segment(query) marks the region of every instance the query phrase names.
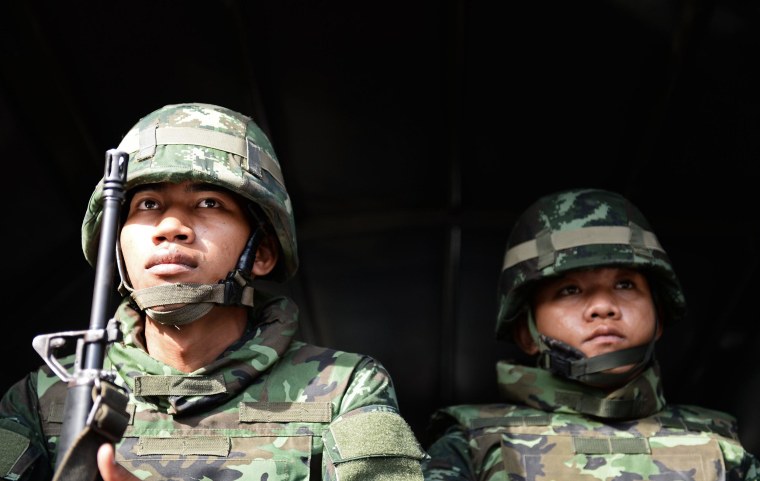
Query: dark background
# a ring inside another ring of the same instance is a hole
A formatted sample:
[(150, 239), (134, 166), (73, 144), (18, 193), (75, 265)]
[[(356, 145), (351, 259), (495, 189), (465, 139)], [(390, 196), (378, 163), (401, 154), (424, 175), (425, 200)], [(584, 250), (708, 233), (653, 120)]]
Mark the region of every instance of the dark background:
[(658, 346), (668, 400), (728, 411), (739, 417), (741, 438), (749, 450), (760, 455), (760, 400), (758, 283), (757, 161), (760, 150), (759, 112), (760, 2), (643, 0), (494, 2), (481, 0), (381, 2), (228, 0), (107, 2), (7, 1), (0, 8), (0, 134), (5, 202), (2, 212), (4, 334), (2, 391), (41, 361), (30, 345), (34, 334), (87, 327), (94, 274), (81, 253), (79, 230), (89, 195), (102, 174), (104, 156), (140, 117), (168, 103), (195, 101), (219, 104), (251, 115), (268, 132), (278, 154), (295, 210), (301, 265), (298, 277), (282, 288), (300, 303), (303, 338), (319, 344), (369, 354), (383, 362), (394, 378), (403, 414), (419, 435), (433, 409), (450, 403), (495, 401), (495, 361), (515, 355), (513, 346), (495, 342), (496, 287), (508, 231), (516, 216), (538, 196), (567, 187), (599, 187), (622, 192), (644, 211), (670, 254), (684, 286), (690, 309), (686, 322), (668, 328)]

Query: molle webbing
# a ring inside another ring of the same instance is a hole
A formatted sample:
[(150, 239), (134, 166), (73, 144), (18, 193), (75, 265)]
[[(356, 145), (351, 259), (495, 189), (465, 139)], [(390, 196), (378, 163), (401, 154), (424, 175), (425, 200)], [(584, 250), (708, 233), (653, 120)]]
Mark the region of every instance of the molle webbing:
[(470, 427), (474, 429), (502, 426), (548, 426), (552, 417), (548, 414), (538, 414), (540, 415), (518, 416), (503, 417), (481, 418), (477, 418), (470, 421)]
[(150, 376), (135, 376), (134, 391), (135, 396), (208, 396), (227, 392), (223, 374), (219, 374), (214, 376), (190, 376), (186, 375)]
[(262, 169), (266, 171), (282, 186), (284, 186), (284, 179), (280, 168), (276, 161), (262, 149), (246, 138), (240, 137), (209, 129), (189, 127), (159, 127), (155, 122), (140, 131), (132, 130), (120, 143), (119, 148), (135, 156), (136, 161), (152, 157), (158, 145), (194, 145), (211, 148), (230, 153), (246, 159), (247, 163), (246, 168), (252, 174), (260, 178)]
[(586, 245), (601, 244), (618, 244), (631, 245), (635, 253), (639, 255), (646, 255), (652, 250), (665, 252), (653, 232), (643, 230), (634, 224), (627, 226), (598, 226), (586, 227), (572, 230), (552, 232), (546, 231), (535, 239), (524, 242), (513, 247), (506, 252), (502, 269), (505, 270), (521, 262), (536, 258), (539, 258), (539, 269), (554, 263), (557, 251)]
[(253, 403), (245, 402), (241, 402), (239, 406), (241, 422), (263, 422), (267, 423), (278, 422), (330, 422), (332, 417), (332, 404), (328, 402), (257, 402)]
[(576, 454), (589, 454), (593, 455), (606, 454), (648, 454), (652, 452), (648, 440), (642, 437), (624, 438), (607, 438), (587, 437), (573, 436), (573, 445)]
[[(684, 433), (671, 436), (643, 435), (636, 433), (635, 428), (621, 426), (623, 430), (609, 425), (594, 430), (582, 428), (583, 419), (566, 427), (558, 426), (544, 434), (532, 434), (506, 429), (495, 444), (493, 434), (484, 440), (476, 439), (471, 443), (488, 452), (481, 454), (481, 466), (496, 466), (508, 472), (517, 479), (661, 479), (666, 480), (685, 479), (707, 481), (718, 481), (724, 479), (723, 456), (718, 439), (700, 433)], [(485, 445), (484, 441), (491, 441), (491, 445)], [(493, 459), (498, 456), (500, 464)]]
[[(313, 437), (320, 438), (332, 419), (332, 404), (328, 402), (239, 402), (237, 411), (223, 412), (186, 417), (175, 417), (164, 413), (145, 411), (136, 412), (134, 421), (126, 431), (124, 438), (129, 445), (134, 447), (134, 453), (138, 456), (165, 455), (192, 456), (211, 456), (228, 457), (235, 443), (245, 443), (245, 439), (257, 438), (262, 440), (255, 443), (267, 443), (263, 439), (277, 437), (287, 438), (296, 437)], [(311, 451), (311, 443), (307, 441), (307, 449)], [(157, 425), (162, 425), (161, 429), (152, 428)]]
[[(592, 456), (607, 455), (628, 455), (637, 454), (650, 455), (652, 451), (649, 439), (641, 436), (617, 437), (607, 437), (589, 431), (589, 435), (579, 434), (566, 434), (562, 433), (546, 436), (545, 444), (552, 447), (562, 445), (567, 452), (568, 458), (575, 455), (588, 455)], [(483, 466), (486, 458), (494, 447), (503, 443), (519, 445), (522, 439), (519, 424), (502, 423), (503, 427), (501, 431), (483, 431), (479, 429), (471, 432), (477, 447), (473, 453), (474, 462), (479, 466)], [(502, 454), (504, 465), (508, 472), (518, 473), (522, 474), (527, 466), (517, 456)], [(534, 441), (543, 435), (532, 432), (528, 436)], [(551, 432), (551, 423), (547, 421), (545, 425)], [(504, 446), (501, 447), (506, 452), (514, 452)], [(472, 425), (481, 424), (473, 421)]]
[(714, 427), (725, 425), (731, 428), (730, 419), (693, 407), (681, 407), (667, 408), (658, 414), (620, 423), (609, 423), (578, 414), (566, 413), (547, 413), (540, 410), (512, 404), (452, 406), (443, 410), (440, 419), (449, 419), (459, 425), (467, 437), (475, 479), (506, 479), (506, 474), (521, 479), (612, 479), (666, 479), (697, 479), (705, 481), (718, 481), (723, 472), (720, 442), (722, 437)]
[(229, 455), (231, 445), (230, 438), (226, 436), (202, 436), (198, 437), (186, 436), (178, 437), (140, 437), (136, 445), (136, 453), (138, 456), (155, 455), (199, 455), (218, 456), (225, 457)]

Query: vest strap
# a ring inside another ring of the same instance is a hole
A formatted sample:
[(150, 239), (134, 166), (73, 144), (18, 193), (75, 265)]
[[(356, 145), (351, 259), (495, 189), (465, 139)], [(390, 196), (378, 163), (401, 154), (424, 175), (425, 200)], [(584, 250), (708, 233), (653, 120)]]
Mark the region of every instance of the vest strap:
[(197, 395), (202, 396), (213, 395), (227, 392), (227, 388), (222, 373), (214, 376), (189, 376), (171, 375), (163, 376), (155, 375), (135, 377), (134, 392), (136, 396), (190, 396)]
[(642, 437), (626, 438), (606, 438), (584, 437), (573, 437), (573, 444), (576, 454), (589, 454), (593, 455), (608, 454), (651, 454), (651, 449), (647, 439)]
[(289, 422), (330, 422), (332, 418), (332, 404), (329, 402), (241, 402), (239, 405), (239, 422), (270, 422), (274, 423)]
[(230, 438), (226, 436), (204, 436), (182, 437), (154, 437), (140, 437), (136, 444), (136, 453), (138, 456), (157, 455), (179, 455), (186, 456), (190, 455), (209, 456), (218, 456), (225, 457), (229, 455), (231, 445)]

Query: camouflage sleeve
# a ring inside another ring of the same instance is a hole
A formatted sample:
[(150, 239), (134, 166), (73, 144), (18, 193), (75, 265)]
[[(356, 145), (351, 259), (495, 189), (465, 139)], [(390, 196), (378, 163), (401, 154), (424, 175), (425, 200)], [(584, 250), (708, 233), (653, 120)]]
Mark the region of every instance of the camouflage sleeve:
[(726, 477), (727, 481), (760, 481), (760, 460), (735, 442), (727, 441), (721, 441), (720, 443), (723, 454), (726, 467)]
[(451, 426), (443, 435), (433, 442), (428, 449), (429, 459), (422, 464), (425, 481), (470, 481), (476, 479), (469, 459), (469, 444), (466, 434), (457, 426)]
[(45, 445), (38, 409), (38, 400), (34, 386), (36, 385), (36, 373), (32, 373), (12, 386), (5, 394), (0, 401), (0, 478), (24, 481), (33, 481), (50, 480), (52, 476), (52, 468)]
[(421, 462), (426, 456), (410, 427), (399, 413), (396, 395), (390, 376), (381, 364), (370, 358), (365, 358), (357, 365), (341, 405), (340, 411), (323, 435), (324, 444), (323, 461), (323, 481), (364, 481), (374, 479), (389, 481), (423, 481)]
[(398, 403), (394, 387), (390, 376), (382, 364), (370, 357), (365, 356), (357, 365), (352, 376), (345, 394), (341, 402), (339, 413), (345, 413), (361, 407), (373, 405), (387, 405), (398, 409)]

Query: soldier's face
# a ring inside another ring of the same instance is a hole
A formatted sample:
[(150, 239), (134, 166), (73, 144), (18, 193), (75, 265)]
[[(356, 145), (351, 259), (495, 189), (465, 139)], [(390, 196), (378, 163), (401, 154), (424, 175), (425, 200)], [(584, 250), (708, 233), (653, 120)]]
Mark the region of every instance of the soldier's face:
[(128, 214), (120, 234), (120, 242), (125, 264), (132, 287), (139, 289), (167, 283), (214, 283), (224, 278), (234, 267), (250, 234), (250, 226), (242, 204), (232, 192), (206, 184), (186, 182), (178, 184), (166, 183), (152, 184), (139, 188), (130, 199)]
[[(645, 276), (633, 269), (612, 267), (573, 271), (557, 278), (547, 280), (538, 287), (533, 298), (534, 314), (537, 328), (540, 333), (560, 340), (579, 350), (589, 357), (645, 344), (655, 335), (659, 337), (661, 333), (655, 319), (656, 311), (649, 285)], [(623, 366), (607, 372), (625, 372), (632, 366)]]

